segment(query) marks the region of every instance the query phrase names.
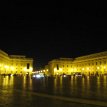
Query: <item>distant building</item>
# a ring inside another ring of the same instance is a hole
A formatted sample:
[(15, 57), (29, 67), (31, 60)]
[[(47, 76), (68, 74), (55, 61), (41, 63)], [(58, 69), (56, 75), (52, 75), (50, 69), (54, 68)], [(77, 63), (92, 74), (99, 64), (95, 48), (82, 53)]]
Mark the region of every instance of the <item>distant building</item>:
[(66, 74), (70, 75), (71, 73), (71, 68), (73, 60), (72, 58), (58, 58), (60, 59), (55, 59), (49, 62), (48, 65), (48, 75), (57, 75)]
[(9, 55), (3, 51), (1, 49), (0, 52), (0, 74), (23, 74), (23, 75), (27, 74), (31, 74), (33, 69), (33, 59), (31, 58), (26, 58), (26, 56), (20, 55)]
[(82, 56), (75, 58), (63, 58), (55, 59), (49, 62), (48, 65), (48, 75), (58, 75), (65, 74), (70, 75), (75, 73), (78, 72), (82, 74), (89, 75), (98, 75), (107, 74), (107, 51), (103, 52), (101, 52), (88, 55)]

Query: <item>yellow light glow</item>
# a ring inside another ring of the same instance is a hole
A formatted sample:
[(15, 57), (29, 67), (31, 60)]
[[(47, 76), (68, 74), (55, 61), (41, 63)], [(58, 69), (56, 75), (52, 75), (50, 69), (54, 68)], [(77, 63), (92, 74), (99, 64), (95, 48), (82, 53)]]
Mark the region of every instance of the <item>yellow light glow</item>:
[(27, 71), (27, 68), (25, 66), (24, 71)]
[(57, 75), (59, 74), (58, 72)]
[(5, 64), (4, 68), (8, 69), (8, 66), (6, 65)]
[(10, 68), (13, 72), (15, 68), (12, 66)]
[(34, 69), (31, 67), (30, 70), (31, 71)]
[(62, 71), (62, 68), (60, 68), (60, 71)]
[(56, 67), (55, 69), (54, 67), (54, 71), (57, 71)]
[(86, 69), (89, 70), (89, 68)]
[(99, 67), (96, 68), (99, 69)]

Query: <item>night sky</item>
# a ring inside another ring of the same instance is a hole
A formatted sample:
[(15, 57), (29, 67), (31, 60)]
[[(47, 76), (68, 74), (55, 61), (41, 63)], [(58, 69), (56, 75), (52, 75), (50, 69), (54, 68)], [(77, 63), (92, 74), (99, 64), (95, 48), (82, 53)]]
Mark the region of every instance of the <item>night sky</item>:
[(49, 7), (44, 7), (42, 6), (38, 8), (32, 2), (28, 1), (24, 2), (25, 1), (16, 1), (14, 2), (9, 2), (5, 5), (9, 7), (7, 9), (6, 7), (5, 12), (4, 12), (0, 14), (0, 49), (1, 49), (9, 54), (20, 54), (28, 56), (26, 57), (30, 57), (34, 58), (35, 67), (38, 68), (45, 65), (51, 60), (55, 58), (64, 57), (70, 57), (70, 58), (102, 51), (107, 51), (107, 38), (106, 40), (107, 32), (107, 13), (106, 8), (105, 8), (103, 3), (99, 3), (97, 2), (92, 4), (87, 2), (85, 5), (81, 3), (76, 4), (76, 2), (70, 6), (70, 3), (68, 7), (63, 3), (62, 7), (61, 8), (57, 6), (56, 2), (51, 4), (53, 5)]

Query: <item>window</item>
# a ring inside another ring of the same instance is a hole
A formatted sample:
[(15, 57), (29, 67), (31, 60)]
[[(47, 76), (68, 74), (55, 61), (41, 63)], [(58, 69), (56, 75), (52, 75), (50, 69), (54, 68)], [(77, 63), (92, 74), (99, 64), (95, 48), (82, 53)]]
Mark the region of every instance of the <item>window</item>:
[(96, 64), (97, 66), (97, 61)]
[(57, 70), (59, 70), (59, 65), (57, 63)]
[(30, 65), (31, 64), (27, 63), (27, 69), (29, 69)]

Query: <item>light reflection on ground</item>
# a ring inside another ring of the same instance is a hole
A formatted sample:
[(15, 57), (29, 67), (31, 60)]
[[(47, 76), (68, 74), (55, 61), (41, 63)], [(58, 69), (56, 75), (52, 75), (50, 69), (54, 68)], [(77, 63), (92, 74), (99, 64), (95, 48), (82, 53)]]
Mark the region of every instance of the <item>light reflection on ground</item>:
[[(12, 77), (5, 76), (7, 77), (0, 76), (0, 107), (4, 106), (11, 107), (19, 107), (19, 105), (25, 107), (23, 106), (30, 107), (35, 107), (32, 105), (36, 104), (36, 107), (42, 107), (43, 105), (47, 107), (53, 107), (57, 105), (57, 106), (66, 107), (67, 104), (67, 107), (75, 107), (73, 106), (80, 107), (87, 106), (85, 105), (87, 104), (82, 104), (74, 103), (58, 100), (57, 100), (50, 98), (41, 97), (30, 93), (43, 93), (52, 95), (69, 97), (74, 98), (93, 99), (95, 100), (106, 101), (107, 97), (107, 78), (106, 76), (98, 77), (87, 77), (83, 78), (79, 77), (66, 77), (48, 78), (44, 78), (38, 79), (29, 77), (29, 78), (24, 77), (20, 77), (14, 76), (16, 77), (10, 76)], [(93, 105), (89, 105), (86, 107), (92, 107), (92, 106)], [(93, 106), (93, 107), (95, 107), (95, 105)], [(26, 93), (27, 92), (29, 93)]]

